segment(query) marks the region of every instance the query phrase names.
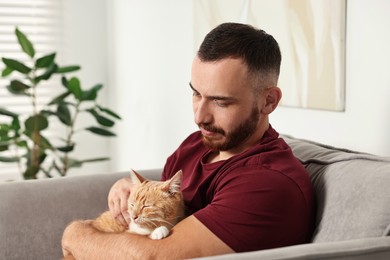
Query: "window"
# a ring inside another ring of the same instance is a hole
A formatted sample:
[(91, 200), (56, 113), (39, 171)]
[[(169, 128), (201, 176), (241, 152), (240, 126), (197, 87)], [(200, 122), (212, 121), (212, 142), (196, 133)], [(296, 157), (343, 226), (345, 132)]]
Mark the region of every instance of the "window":
[[(15, 35), (15, 28), (18, 27), (33, 43), (36, 51), (37, 57), (56, 51), (57, 53), (61, 52), (62, 38), (62, 0), (0, 0), (0, 57), (4, 57), (16, 59), (25, 62), (28, 58), (21, 50)], [(9, 82), (9, 78), (6, 79), (0, 78), (0, 106), (14, 112), (21, 113), (31, 112), (31, 107), (30, 100), (22, 96), (17, 96), (10, 94), (6, 87)], [(39, 97), (38, 106), (48, 103), (58, 92), (58, 86), (50, 86), (50, 80), (37, 89)], [(12, 179), (13, 180), (21, 178), (19, 171), (14, 163), (4, 163), (0, 162), (0, 181)], [(0, 67), (1, 72), (5, 67), (2, 61)], [(0, 116), (0, 123), (6, 118)]]

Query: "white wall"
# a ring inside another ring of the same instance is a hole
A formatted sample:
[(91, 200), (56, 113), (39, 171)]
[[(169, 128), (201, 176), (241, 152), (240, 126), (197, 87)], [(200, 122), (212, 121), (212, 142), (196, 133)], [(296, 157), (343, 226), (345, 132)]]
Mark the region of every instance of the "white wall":
[(166, 159), (189, 133), (196, 129), (192, 123), (191, 97), (192, 93), (189, 88), (188, 83), (190, 79), (190, 68), (193, 56), (192, 49), (192, 29), (191, 1), (175, 0), (158, 1), (154, 0), (117, 0), (109, 3), (110, 70), (110, 86), (114, 86), (110, 93), (110, 100), (112, 105), (123, 117), (123, 122), (117, 125), (119, 138), (113, 140), (110, 152), (113, 158), (111, 166), (112, 170), (121, 170), (162, 167)]
[(390, 156), (390, 101), (390, 35), (386, 26), (390, 24), (390, 1), (384, 0), (374, 0), (370, 1), (360, 0), (350, 0), (347, 5), (346, 66), (346, 112), (332, 112), (289, 108), (281, 107), (272, 115), (271, 119), (273, 126), (283, 133), (287, 133), (297, 137), (315, 140), (329, 144), (386, 156)]
[[(91, 164), (82, 168), (82, 172), (97, 172), (162, 167), (166, 159), (189, 133), (197, 129), (192, 120), (191, 93), (188, 86), (192, 58), (194, 54), (192, 31), (192, 0), (118, 0), (114, 1), (94, 0), (66, 0), (69, 12), (67, 18), (67, 36), (72, 35), (75, 41), (68, 41), (69, 51), (67, 60), (83, 64), (83, 78), (86, 84), (105, 83), (106, 94), (101, 102), (109, 101), (109, 106), (121, 114), (124, 120), (115, 126), (118, 137), (108, 141), (104, 139), (93, 139), (90, 146), (81, 152), (82, 156), (97, 155), (109, 155), (113, 159), (108, 163)], [(271, 122), (278, 132), (342, 147), (390, 156), (390, 139), (387, 134), (390, 130), (390, 74), (389, 70), (390, 52), (390, 36), (386, 27), (390, 22), (390, 0), (350, 0), (347, 7), (346, 86), (346, 112), (336, 112), (280, 107), (271, 115)]]

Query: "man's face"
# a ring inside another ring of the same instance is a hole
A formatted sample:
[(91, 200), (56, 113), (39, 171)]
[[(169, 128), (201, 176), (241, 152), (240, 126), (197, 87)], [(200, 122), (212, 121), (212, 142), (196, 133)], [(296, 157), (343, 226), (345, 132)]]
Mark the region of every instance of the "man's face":
[(260, 109), (261, 103), (261, 99), (257, 99), (254, 94), (251, 81), (249, 79), (246, 65), (239, 59), (228, 58), (217, 62), (203, 62), (195, 58), (192, 71), (192, 77), (190, 85), (193, 91), (193, 107), (195, 122), (199, 127), (203, 136), (203, 141), (206, 146), (213, 150), (220, 151), (231, 151), (238, 150), (247, 144), (245, 143), (255, 137), (262, 117)]
[(259, 111), (257, 107), (253, 107), (251, 114), (239, 124), (236, 128), (232, 129), (230, 132), (226, 132), (223, 128), (209, 124), (199, 124), (200, 129), (210, 132), (218, 133), (224, 137), (223, 141), (218, 141), (218, 139), (214, 139), (213, 136), (203, 135), (203, 142), (209, 149), (217, 151), (228, 151), (235, 148), (243, 143), (249, 137), (256, 131), (257, 127), (257, 123), (259, 119), (260, 115)]

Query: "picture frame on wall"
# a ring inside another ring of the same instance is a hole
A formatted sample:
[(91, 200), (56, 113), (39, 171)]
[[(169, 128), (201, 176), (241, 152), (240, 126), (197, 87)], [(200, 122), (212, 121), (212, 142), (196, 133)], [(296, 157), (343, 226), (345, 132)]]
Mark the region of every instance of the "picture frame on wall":
[(199, 46), (206, 34), (217, 25), (224, 22), (237, 22), (250, 24), (274, 36), (279, 43), (282, 54), (282, 63), (278, 86), (282, 89), (283, 95), (281, 102), (281, 106), (338, 111), (345, 111), (345, 44), (346, 10), (346, 0), (275, 0), (271, 1), (263, 0), (193, 0), (194, 9), (194, 46)]

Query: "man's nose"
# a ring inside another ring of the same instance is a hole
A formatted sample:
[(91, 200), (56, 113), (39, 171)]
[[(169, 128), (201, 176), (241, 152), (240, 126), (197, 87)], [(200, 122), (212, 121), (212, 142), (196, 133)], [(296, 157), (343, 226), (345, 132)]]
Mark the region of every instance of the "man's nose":
[(208, 124), (212, 122), (212, 114), (209, 108), (208, 107), (206, 102), (200, 101), (194, 105), (194, 118), (195, 122), (197, 125), (202, 124)]

